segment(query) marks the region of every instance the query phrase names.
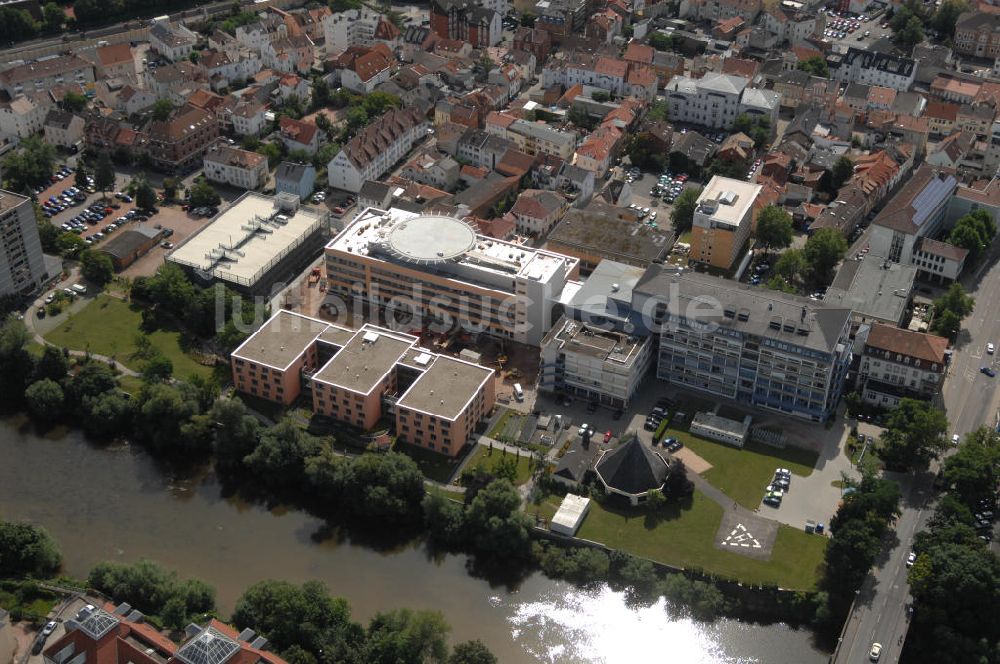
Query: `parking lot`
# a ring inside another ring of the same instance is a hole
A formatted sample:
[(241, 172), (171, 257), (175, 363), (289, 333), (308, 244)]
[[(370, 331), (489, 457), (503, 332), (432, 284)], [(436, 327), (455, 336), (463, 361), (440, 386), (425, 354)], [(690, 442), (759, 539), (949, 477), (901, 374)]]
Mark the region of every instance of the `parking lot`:
[(841, 44), (845, 47), (867, 48), (870, 44), (884, 37), (891, 37), (892, 33), (883, 16), (873, 18), (867, 15), (853, 15), (847, 12), (841, 12), (826, 8), (827, 18), (827, 24), (823, 36), (825, 41), (837, 44)]

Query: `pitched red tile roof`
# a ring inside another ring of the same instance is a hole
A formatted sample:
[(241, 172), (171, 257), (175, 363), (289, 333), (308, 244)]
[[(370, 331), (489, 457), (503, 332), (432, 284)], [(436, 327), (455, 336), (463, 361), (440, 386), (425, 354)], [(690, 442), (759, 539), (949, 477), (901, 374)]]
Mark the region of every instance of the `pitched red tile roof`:
[(903, 329), (875, 322), (871, 327), (866, 346), (896, 353), (934, 363), (943, 365), (945, 351), (948, 345), (948, 340), (942, 337)]
[(279, 129), (282, 135), (288, 139), (304, 145), (310, 145), (318, 130), (317, 125), (292, 119), (286, 116), (282, 116), (279, 121)]

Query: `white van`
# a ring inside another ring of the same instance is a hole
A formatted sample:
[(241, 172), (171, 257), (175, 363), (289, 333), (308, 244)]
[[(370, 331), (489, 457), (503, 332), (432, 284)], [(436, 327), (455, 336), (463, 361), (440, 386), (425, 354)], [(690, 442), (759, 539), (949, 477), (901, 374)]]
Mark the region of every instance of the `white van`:
[(514, 383), (513, 387), (515, 399), (520, 402), (524, 400), (524, 395), (522, 387), (519, 383)]
[(86, 286), (78, 283), (72, 286), (72, 289), (77, 293), (82, 294), (80, 295), (86, 294), (87, 290)]

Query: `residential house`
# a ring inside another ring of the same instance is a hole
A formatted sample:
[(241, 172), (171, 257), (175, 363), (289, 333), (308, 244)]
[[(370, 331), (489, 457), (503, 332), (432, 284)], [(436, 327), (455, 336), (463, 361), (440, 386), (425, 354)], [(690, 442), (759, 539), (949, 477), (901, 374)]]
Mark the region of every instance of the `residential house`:
[(84, 134), (85, 122), (83, 118), (70, 112), (54, 109), (50, 109), (46, 115), (43, 126), (45, 142), (54, 146), (68, 148), (76, 145), (82, 141)]
[(929, 101), (924, 111), (923, 117), (928, 118), (928, 126), (930, 133), (938, 136), (951, 134), (955, 127), (960, 106), (958, 104), (938, 101)]
[(204, 175), (208, 180), (246, 189), (258, 189), (267, 183), (269, 173), (267, 159), (264, 155), (233, 147), (220, 140), (215, 142), (206, 150), (203, 161)]
[(624, 138), (624, 132), (614, 126), (602, 125), (587, 136), (576, 151), (573, 163), (580, 167), (594, 172), (596, 178), (603, 178), (610, 168), (622, 145)]
[(307, 80), (295, 74), (285, 74), (278, 79), (277, 95), (281, 102), (286, 102), (293, 98), (298, 99), (305, 103), (309, 101), (310, 97), (310, 87)]
[(440, 38), (467, 41), (475, 47), (495, 46), (502, 39), (502, 18), (499, 12), (472, 0), (430, 0), (430, 27)]
[(863, 348), (858, 371), (859, 392), (864, 402), (884, 408), (894, 408), (904, 397), (924, 401), (934, 400), (944, 381), (948, 340), (942, 337), (904, 329), (880, 323), (875, 323), (858, 334), (857, 340)]
[(204, 72), (214, 90), (229, 88), (233, 81), (251, 78), (261, 70), (261, 60), (257, 54), (248, 50), (244, 50), (237, 54), (231, 54), (226, 51), (203, 51), (199, 59), (198, 64)]
[(170, 173), (183, 173), (197, 168), (207, 147), (219, 136), (219, 123), (210, 112), (192, 106), (186, 106), (173, 114), (171, 118), (165, 121), (153, 121), (149, 128), (148, 152), (153, 164), (157, 169)]
[(975, 148), (976, 138), (972, 132), (964, 131), (957, 131), (942, 139), (936, 146), (934, 150), (927, 155), (925, 162), (933, 166), (952, 169), (959, 169)]
[(354, 46), (350, 47), (334, 61), (334, 67), (339, 70), (343, 88), (362, 94), (369, 94), (379, 85), (388, 81), (396, 62), (392, 54), (384, 44), (378, 44), (371, 48)]
[(41, 96), (20, 94), (8, 102), (0, 102), (0, 136), (7, 138), (13, 137), (26, 138), (43, 130), (45, 119), (51, 104), (44, 104)]
[(991, 59), (1000, 57), (1000, 15), (990, 12), (972, 10), (961, 14), (956, 23), (952, 47), (954, 52), (960, 55)]
[(524, 235), (532, 235), (536, 237), (545, 237), (554, 225), (561, 219), (567, 208), (567, 201), (561, 196), (551, 191), (536, 189), (525, 189), (519, 196), (510, 211), (515, 218), (517, 231)]
[(532, 12), (536, 17), (535, 27), (550, 33), (554, 41), (559, 42), (572, 35), (582, 33), (585, 26), (585, 22), (591, 11), (591, 4), (586, 0), (537, 0)]
[(711, 140), (694, 131), (688, 131), (679, 135), (675, 134), (670, 151), (671, 159), (676, 155), (683, 156), (688, 164), (698, 167), (705, 167), (716, 150), (717, 145)]
[(286, 116), (282, 116), (279, 121), (279, 137), (290, 151), (302, 151), (309, 155), (314, 155), (320, 146), (320, 132), (317, 126), (313, 123), (296, 120)]
[(82, 86), (95, 81), (95, 70), (94, 65), (75, 55), (63, 55), (55, 57), (13, 66), (0, 72), (0, 88), (12, 98), (22, 93), (45, 91), (56, 86), (75, 83)]
[(552, 41), (549, 32), (541, 29), (521, 26), (516, 30), (513, 40), (513, 49), (530, 52), (535, 56), (536, 62), (536, 66), (542, 66), (547, 61), (552, 49)]
[(994, 119), (996, 115), (994, 103), (980, 102), (971, 104), (963, 104), (959, 107), (955, 127), (959, 131), (967, 131), (977, 136), (986, 136), (990, 134)]
[(445, 191), (453, 190), (458, 182), (460, 167), (459, 163), (450, 156), (428, 151), (422, 151), (406, 162), (399, 172), (400, 176), (419, 183), (426, 184)]
[(311, 164), (300, 164), (286, 161), (281, 163), (276, 170), (275, 179), (275, 193), (288, 193), (296, 195), (302, 200), (307, 200), (312, 193), (315, 186), (316, 170)]
[(95, 48), (94, 56), (98, 76), (103, 79), (118, 78), (129, 80), (135, 77), (137, 73), (136, 61), (131, 45), (127, 42)]
[(181, 23), (173, 23), (166, 21), (158, 21), (149, 29), (149, 37), (150, 47), (152, 51), (173, 62), (187, 58), (189, 53), (193, 51), (199, 40), (198, 35), (190, 30)]
[(843, 83), (855, 82), (886, 87), (901, 91), (908, 90), (915, 80), (916, 64), (912, 59), (890, 54), (860, 49), (851, 46), (843, 57), (838, 67), (831, 72), (831, 76)]
[(744, 114), (765, 117), (775, 126), (780, 103), (780, 93), (747, 87), (747, 79), (731, 75), (710, 73), (699, 79), (693, 79), (686, 76), (676, 76), (666, 85), (665, 94), (671, 119), (676, 122), (684, 122), (722, 129), (731, 127), (737, 117)]
[(375, 32), (381, 20), (381, 15), (377, 12), (364, 5), (357, 9), (350, 9), (330, 14), (323, 19), (323, 29), (325, 37), (325, 46), (328, 55), (344, 51), (353, 46), (369, 47), (374, 45)]
[(267, 110), (265, 106), (255, 101), (250, 100), (240, 102), (232, 109), (230, 116), (234, 132), (241, 136), (260, 136), (268, 125), (265, 115)]
[(127, 115), (132, 115), (152, 106), (157, 101), (157, 97), (149, 91), (129, 85), (125, 85), (119, 92), (117, 96), (116, 110), (123, 112)]
[(982, 83), (977, 80), (968, 80), (949, 73), (937, 76), (930, 85), (930, 91), (931, 95), (945, 101), (949, 101), (961, 104), (972, 104), (978, 97), (982, 88)]
[(328, 164), (329, 186), (357, 193), (365, 181), (379, 178), (408, 153), (415, 142), (425, 136), (429, 127), (423, 109), (416, 107), (410, 107), (403, 109), (392, 109), (357, 133)]
[(611, 9), (604, 9), (593, 14), (589, 17), (585, 25), (584, 32), (585, 37), (589, 40), (606, 45), (611, 43), (614, 38), (621, 34), (623, 26), (623, 21), (621, 16)]
[(261, 50), (261, 57), (263, 65), (276, 71), (287, 73), (297, 73), (303, 75), (308, 75), (312, 69), (315, 57), (315, 47), (306, 35), (298, 35), (276, 40), (263, 46)]

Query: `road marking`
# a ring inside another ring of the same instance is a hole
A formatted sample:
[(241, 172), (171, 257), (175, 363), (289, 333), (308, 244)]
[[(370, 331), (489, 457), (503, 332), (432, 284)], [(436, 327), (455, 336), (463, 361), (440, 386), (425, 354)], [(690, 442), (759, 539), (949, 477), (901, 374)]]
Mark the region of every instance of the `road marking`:
[(740, 523), (730, 533), (721, 544), (724, 546), (761, 549), (762, 547), (760, 543), (748, 530), (744, 525)]

